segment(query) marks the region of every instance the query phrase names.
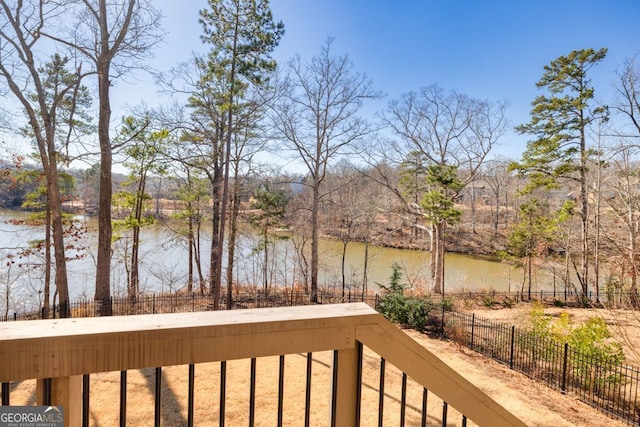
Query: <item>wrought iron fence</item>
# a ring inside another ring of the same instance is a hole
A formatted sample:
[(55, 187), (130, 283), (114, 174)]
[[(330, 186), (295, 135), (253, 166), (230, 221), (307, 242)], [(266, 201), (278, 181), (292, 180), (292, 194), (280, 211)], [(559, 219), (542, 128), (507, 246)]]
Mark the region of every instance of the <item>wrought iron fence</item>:
[(614, 417), (633, 425), (640, 425), (640, 407), (638, 403), (640, 383), (640, 369), (597, 357), (591, 357), (580, 353), (568, 345), (503, 323), (456, 311), (442, 311), (442, 327), (447, 337), (532, 378), (543, 382), (555, 389), (574, 395), (584, 402)]
[[(213, 296), (209, 294), (191, 293), (158, 294), (140, 295), (134, 298), (128, 297), (112, 297), (105, 303), (110, 305), (112, 315), (128, 315), (191, 312), (232, 309), (272, 307), (280, 307), (313, 304), (310, 293), (280, 289), (274, 289), (268, 292), (258, 288), (254, 289), (247, 288), (233, 293), (233, 299), (229, 302), (224, 291), (216, 308)], [(321, 290), (318, 294), (317, 303), (364, 302), (375, 308), (378, 295), (371, 293), (359, 293), (348, 291), (343, 295), (341, 291)], [(98, 300), (88, 299), (80, 299), (70, 302), (68, 309), (69, 317), (98, 317), (104, 303)], [(33, 312), (19, 313), (15, 312), (7, 316), (0, 316), (0, 321), (58, 318), (65, 308), (58, 305), (52, 305), (49, 310), (41, 309)]]

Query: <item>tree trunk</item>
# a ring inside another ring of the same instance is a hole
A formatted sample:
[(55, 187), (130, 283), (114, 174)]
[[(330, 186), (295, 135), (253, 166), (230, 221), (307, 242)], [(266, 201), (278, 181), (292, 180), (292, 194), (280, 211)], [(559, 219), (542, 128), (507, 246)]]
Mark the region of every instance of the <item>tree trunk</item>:
[[(217, 281), (218, 285), (218, 296), (216, 299), (216, 290), (215, 288), (216, 278), (221, 271), (221, 245), (219, 241), (223, 232), (220, 231), (221, 225), (221, 221), (220, 216), (222, 208), (221, 196), (222, 190), (221, 186), (224, 166), (223, 155), (218, 144), (214, 143), (211, 148), (215, 152), (214, 159), (214, 167), (213, 176), (209, 176), (212, 186), (212, 197), (213, 201), (212, 212), (212, 230), (209, 277), (210, 293), (213, 299), (214, 310), (219, 308), (219, 280)], [(221, 142), (223, 135), (222, 125), (218, 122), (216, 132), (217, 135), (216, 140)]]
[[(109, 132), (111, 112), (110, 105), (110, 66), (109, 37), (105, 29), (101, 31), (101, 50), (97, 64), (99, 108), (98, 129), (98, 136), (100, 151), (99, 201), (98, 214), (98, 237), (95, 298), (100, 304), (100, 316), (108, 316), (112, 314), (112, 308), (110, 302), (111, 254), (112, 232), (111, 207), (112, 199), (112, 149)], [(100, 7), (101, 21), (106, 20), (106, 0), (100, 0)]]
[(496, 196), (495, 213), (493, 221), (493, 231), (494, 237), (498, 235), (499, 220), (500, 210), (500, 202), (499, 191), (496, 191)]
[(227, 309), (231, 309), (233, 301), (233, 280), (234, 272), (235, 254), (240, 204), (240, 181), (238, 175), (238, 170), (239, 166), (236, 161), (234, 168), (234, 184), (232, 196), (230, 226), (228, 248), (227, 281), (226, 300), (227, 298)]
[(54, 163), (49, 165), (48, 180), (48, 198), (51, 204), (52, 226), (55, 264), (55, 284), (59, 297), (60, 313), (60, 317), (70, 317), (70, 313), (68, 285), (64, 239), (64, 233), (61, 206), (61, 200), (58, 183), (58, 177), (55, 154), (48, 160)]
[(531, 300), (532, 280), (532, 261), (533, 255), (529, 251), (529, 253), (527, 257), (527, 271), (528, 291), (528, 298), (529, 302)]
[(51, 236), (51, 204), (47, 195), (47, 205), (45, 213), (45, 271), (44, 284), (43, 307), (42, 318), (46, 319), (49, 317), (50, 309), (50, 288), (51, 282), (52, 260), (51, 247), (52, 243)]
[(368, 258), (369, 244), (369, 240), (368, 237), (365, 241), (364, 257), (363, 270), (363, 277), (362, 290), (363, 298), (367, 291), (368, 283), (367, 284), (368, 280), (367, 274), (368, 270)]
[(133, 230), (133, 234), (131, 252), (130, 269), (129, 284), (128, 297), (131, 302), (135, 302), (139, 293), (139, 246), (140, 226), (134, 226)]
[(345, 274), (346, 250), (347, 250), (348, 241), (343, 241), (342, 258), (341, 262), (342, 284), (342, 302), (344, 302), (346, 281)]
[(594, 253), (594, 288), (596, 296), (596, 301), (600, 303), (600, 241), (601, 231), (600, 233), (601, 221), (601, 168), (602, 168), (600, 159), (598, 159), (596, 183), (596, 194), (595, 217), (595, 230)]
[(212, 296), (214, 309), (219, 309), (219, 285), (217, 290), (218, 296), (216, 299), (216, 290), (215, 286), (219, 263), (221, 263), (221, 257), (219, 241), (220, 237), (220, 214), (219, 183), (214, 184), (213, 196), (212, 227), (211, 252), (210, 257), (210, 270), (209, 274), (210, 290), (210, 295)]
[(198, 208), (198, 212), (197, 219), (195, 226), (195, 234), (193, 237), (193, 245), (194, 259), (199, 282), (200, 294), (204, 295), (206, 291), (206, 284), (205, 277), (203, 273), (202, 265), (201, 248), (201, 229), (200, 208)]
[(140, 287), (139, 272), (139, 256), (140, 234), (141, 224), (143, 212), (143, 201), (146, 183), (146, 178), (144, 174), (140, 174), (134, 207), (134, 215), (135, 223), (133, 227), (133, 237), (132, 244), (130, 277), (129, 286), (129, 297), (132, 302), (136, 300), (139, 294)]
[(472, 229), (472, 233), (476, 234), (476, 201), (477, 203), (476, 189), (474, 184), (472, 181), (471, 186), (471, 194), (470, 207), (471, 215)]
[[(588, 216), (589, 212), (588, 205), (587, 180), (587, 154), (585, 132), (584, 126), (581, 130), (581, 140), (580, 145), (581, 157), (580, 180), (581, 204), (581, 209), (580, 213), (581, 221), (582, 252), (580, 281), (581, 283), (583, 300), (588, 297), (589, 273), (589, 265), (588, 267), (589, 257), (588, 226)], [(582, 111), (581, 118), (582, 120)]]
[(311, 292), (310, 299), (312, 303), (318, 303), (318, 267), (319, 259), (318, 248), (319, 244), (318, 240), (319, 216), (319, 186), (320, 184), (315, 177), (315, 180), (313, 188), (312, 214), (311, 223), (312, 227), (311, 250)]
[(269, 243), (267, 234), (268, 230), (268, 226), (265, 224), (263, 231), (264, 256), (263, 263), (263, 287), (265, 295), (267, 295), (268, 285), (268, 261), (269, 257), (268, 248)]
[(445, 292), (444, 287), (444, 256), (445, 252), (444, 243), (444, 236), (446, 224), (442, 221), (435, 225), (435, 246), (432, 252), (432, 263), (433, 265), (432, 276), (434, 280), (434, 284), (433, 289), (434, 293), (440, 294), (444, 297)]
[(188, 268), (187, 289), (188, 293), (193, 293), (194, 271), (194, 247), (195, 243), (194, 240), (193, 213), (192, 204), (187, 202), (187, 208), (189, 213), (188, 224), (187, 236), (188, 244)]

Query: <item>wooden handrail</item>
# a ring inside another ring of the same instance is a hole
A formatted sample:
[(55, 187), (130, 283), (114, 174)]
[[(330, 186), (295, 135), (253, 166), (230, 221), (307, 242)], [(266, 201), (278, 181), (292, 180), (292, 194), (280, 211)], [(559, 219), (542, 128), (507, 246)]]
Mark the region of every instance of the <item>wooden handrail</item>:
[(355, 326), (377, 323), (379, 314), (365, 304), (340, 304), (311, 306), (186, 313), (8, 322), (0, 325), (0, 382), (37, 378), (63, 377), (83, 374), (238, 359), (296, 353), (351, 348), (355, 347)]
[[(61, 385), (60, 402), (75, 402), (78, 398), (78, 376), (85, 374), (258, 357), (332, 350), (338, 351), (340, 372), (350, 372), (356, 364), (357, 342), (367, 346), (479, 425), (496, 426), (525, 426), (521, 421), (415, 341), (364, 303), (188, 313), (14, 322), (0, 323), (0, 383), (29, 379), (58, 378)], [(343, 402), (352, 402), (349, 389), (356, 376), (347, 373), (348, 380), (340, 379), (336, 391), (340, 397), (337, 411), (348, 410), (347, 418), (338, 415), (337, 420), (351, 418), (353, 411)]]
[(525, 424), (428, 350), (422, 346), (382, 316), (380, 316), (376, 325), (364, 325), (357, 329), (356, 339), (364, 344), (424, 387), (438, 396), (479, 425), (494, 426), (525, 426)]

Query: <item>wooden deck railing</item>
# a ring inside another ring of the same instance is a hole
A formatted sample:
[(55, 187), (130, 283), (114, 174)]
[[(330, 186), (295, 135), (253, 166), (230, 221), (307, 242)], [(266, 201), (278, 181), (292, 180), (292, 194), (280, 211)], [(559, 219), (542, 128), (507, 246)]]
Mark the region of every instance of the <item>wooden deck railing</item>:
[(94, 373), (197, 364), (201, 363), (333, 350), (332, 367), (332, 382), (328, 425), (353, 427), (359, 423), (361, 411), (362, 351), (364, 346), (378, 354), (382, 360), (392, 364), (416, 382), (477, 424), (484, 426), (525, 426), (520, 420), (367, 305), (357, 304), (343, 304), (211, 312), (13, 322), (0, 324), (0, 381), (3, 385), (3, 404), (9, 404), (7, 383), (37, 378), (38, 404), (63, 405), (65, 412), (65, 425), (78, 426), (88, 422), (88, 398), (83, 401), (83, 379)]

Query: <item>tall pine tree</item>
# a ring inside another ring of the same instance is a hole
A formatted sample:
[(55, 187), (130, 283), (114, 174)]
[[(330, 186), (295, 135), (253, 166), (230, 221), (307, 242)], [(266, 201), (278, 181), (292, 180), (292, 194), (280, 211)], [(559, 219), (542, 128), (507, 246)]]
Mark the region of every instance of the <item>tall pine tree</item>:
[(208, 0), (208, 9), (200, 10), (200, 22), (203, 28), (202, 40), (211, 47), (208, 57), (208, 70), (215, 80), (226, 83), (227, 92), (224, 96), (224, 112), (226, 116), (226, 127), (223, 138), (225, 142), (223, 165), (224, 170), (220, 208), (219, 233), (216, 247), (212, 246), (210, 279), (215, 308), (219, 304), (222, 270), (221, 258), (223, 250), (227, 203), (229, 196), (229, 175), (232, 139), (236, 127), (234, 121), (236, 113), (241, 107), (240, 100), (249, 85), (262, 85), (267, 82), (269, 73), (275, 70), (276, 63), (269, 55), (278, 44), (284, 32), (284, 25), (280, 22), (274, 23), (268, 0)]
[(549, 94), (536, 97), (532, 103), (531, 118), (530, 122), (516, 127), (517, 132), (533, 135), (534, 139), (529, 142), (520, 162), (514, 163), (511, 167), (530, 179), (525, 192), (540, 188), (552, 189), (557, 188), (563, 183), (569, 182), (579, 186), (581, 230), (581, 263), (575, 269), (584, 297), (588, 293), (589, 281), (589, 269), (588, 218), (589, 214), (587, 172), (589, 158), (594, 153), (587, 146), (587, 130), (592, 123), (602, 120), (606, 120), (608, 111), (606, 107), (594, 105), (594, 90), (586, 74), (604, 58), (607, 52), (606, 48), (595, 50), (590, 48), (571, 52), (568, 56), (560, 56), (544, 68), (545, 72), (537, 84), (538, 88), (547, 90)]

